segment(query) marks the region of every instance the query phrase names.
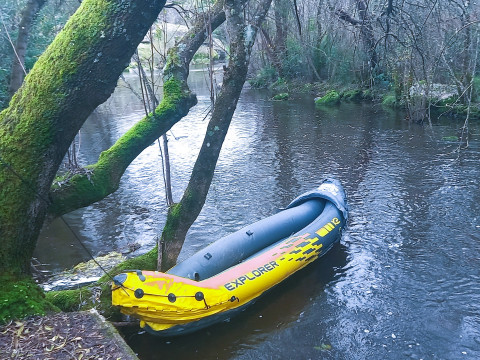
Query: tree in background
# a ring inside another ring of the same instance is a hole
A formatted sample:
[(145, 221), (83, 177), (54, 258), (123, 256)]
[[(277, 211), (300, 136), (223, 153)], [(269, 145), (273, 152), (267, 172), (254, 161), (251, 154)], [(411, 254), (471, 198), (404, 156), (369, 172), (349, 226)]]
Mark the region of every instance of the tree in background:
[(28, 0), (27, 3), (22, 11), (22, 17), (18, 27), (18, 35), (15, 44), (13, 48), (15, 56), (14, 56), (10, 73), (9, 94), (11, 97), (17, 91), (23, 82), (24, 76), (26, 75), (25, 64), (25, 59), (28, 42), (33, 23), (39, 12), (45, 4), (47, 0)]
[(70, 15), (78, 8), (79, 4), (78, 0), (59, 0), (55, 1), (39, 0), (31, 0), (20, 2), (9, 0), (5, 0), (0, 9), (0, 48), (3, 55), (0, 61), (0, 109), (6, 107), (8, 101), (21, 84), (26, 74), (30, 70), (37, 59), (61, 29)]
[[(274, 3), (274, 10), (262, 27), (262, 41), (253, 64), (257, 75), (250, 82), (257, 87), (288, 88), (288, 83), (323, 82), (326, 89), (356, 87), (373, 89), (376, 94), (384, 95), (384, 103), (391, 106), (406, 107), (410, 120), (421, 121), (430, 117), (430, 110), (437, 108), (443, 111), (454, 108), (468, 118), (472, 114), (480, 115), (478, 105), (471, 106), (478, 98), (480, 79), (476, 74), (479, 64), (478, 51), (480, 11), (473, 1), (438, 1), (416, 2), (342, 0), (334, 3), (321, 0), (297, 0), (292, 3), (279, 0)], [(276, 43), (277, 39), (285, 39), (284, 47)]]

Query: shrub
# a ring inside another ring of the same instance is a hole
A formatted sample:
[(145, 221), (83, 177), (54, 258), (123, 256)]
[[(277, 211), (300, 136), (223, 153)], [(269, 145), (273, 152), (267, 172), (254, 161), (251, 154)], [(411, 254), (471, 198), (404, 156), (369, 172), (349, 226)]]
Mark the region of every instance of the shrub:
[(263, 68), (262, 68), (253, 79), (249, 80), (250, 85), (254, 88), (266, 88), (276, 80), (278, 76), (276, 71), (274, 67), (272, 66), (267, 66)]
[(315, 105), (318, 106), (333, 106), (339, 104), (341, 98), (338, 92), (334, 90), (330, 90), (322, 97), (316, 99), (315, 101)]
[(288, 85), (287, 81), (283, 78), (279, 77), (273, 84), (271, 84), (270, 88), (275, 91), (280, 92), (287, 92), (288, 90)]
[(395, 95), (389, 94), (388, 94), (384, 96), (382, 101), (382, 105), (389, 107), (395, 108), (399, 106), (400, 105), (397, 101)]
[(280, 93), (273, 96), (272, 100), (280, 101), (284, 101), (289, 99), (289, 94), (287, 93)]
[(349, 90), (345, 91), (342, 95), (342, 98), (346, 101), (348, 101), (359, 102), (363, 100), (363, 91), (359, 89), (354, 89), (356, 90)]

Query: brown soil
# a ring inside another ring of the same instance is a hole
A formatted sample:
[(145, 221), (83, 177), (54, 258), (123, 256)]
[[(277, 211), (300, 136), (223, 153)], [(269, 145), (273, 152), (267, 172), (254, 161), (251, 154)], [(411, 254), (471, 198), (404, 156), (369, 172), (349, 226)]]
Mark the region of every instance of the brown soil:
[(116, 359), (128, 360), (137, 359), (112, 326), (104, 322), (98, 314), (90, 312), (77, 312), (73, 313), (61, 313), (43, 317), (36, 317), (20, 321), (15, 321), (0, 327), (0, 359), (36, 359), (40, 360), (57, 359), (88, 359), (105, 360)]

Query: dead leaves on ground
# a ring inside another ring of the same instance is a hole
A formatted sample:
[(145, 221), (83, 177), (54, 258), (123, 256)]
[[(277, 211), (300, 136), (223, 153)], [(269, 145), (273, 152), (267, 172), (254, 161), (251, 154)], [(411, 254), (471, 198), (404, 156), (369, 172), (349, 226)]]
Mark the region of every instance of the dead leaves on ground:
[(21, 321), (13, 321), (4, 326), (0, 327), (0, 352), (2, 359), (40, 359), (44, 360), (53, 359), (73, 359), (82, 360), (86, 359), (107, 360), (116, 360), (122, 358), (122, 354), (113, 341), (101, 331), (98, 325), (87, 313), (61, 313), (46, 317), (39, 317)]

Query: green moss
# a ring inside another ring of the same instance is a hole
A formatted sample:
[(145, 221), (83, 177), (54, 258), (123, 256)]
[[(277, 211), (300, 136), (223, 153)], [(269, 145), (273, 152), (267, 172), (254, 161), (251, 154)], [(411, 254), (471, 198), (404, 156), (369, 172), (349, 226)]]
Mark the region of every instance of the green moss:
[(384, 96), (382, 101), (382, 105), (393, 108), (396, 108), (400, 106), (395, 97), (395, 95), (388, 94)]
[(5, 276), (0, 277), (0, 282), (2, 285), (2, 290), (0, 293), (0, 323), (4, 323), (12, 319), (20, 319), (34, 315), (44, 315), (48, 312), (54, 311), (58, 311), (59, 309), (53, 305), (46, 299), (42, 289), (29, 278), (14, 279), (13, 278)]
[(92, 307), (92, 294), (90, 288), (84, 287), (86, 288), (72, 289), (74, 290), (51, 291), (46, 293), (46, 299), (61, 310), (67, 312), (83, 310)]
[(315, 100), (315, 105), (318, 106), (331, 106), (338, 105), (340, 102), (341, 97), (340, 96), (338, 92), (334, 90), (329, 90), (324, 96), (319, 98)]
[(156, 270), (157, 264), (157, 246), (150, 251), (140, 256), (126, 260), (110, 271), (109, 275), (105, 275), (95, 283), (78, 289), (71, 290), (51, 291), (46, 294), (46, 298), (49, 302), (63, 311), (71, 311), (86, 310), (91, 308), (95, 308), (103, 315), (109, 319), (119, 319), (120, 314), (118, 308), (112, 306), (111, 301), (111, 279), (116, 275), (128, 270), (138, 269), (143, 270)]
[(164, 82), (163, 86), (164, 94), (164, 100), (160, 103), (159, 108), (154, 112), (158, 113), (162, 111), (165, 107), (161, 107), (165, 100), (168, 104), (167, 105), (171, 107), (173, 102), (177, 100), (182, 97), (183, 93), (182, 82), (175, 78), (170, 78)]
[(177, 68), (182, 66), (180, 59), (179, 52), (179, 50), (177, 46), (170, 48), (167, 53), (167, 57), (166, 62), (164, 69), (164, 73), (172, 72), (174, 68)]
[(275, 95), (274, 95), (272, 99), (272, 100), (279, 101), (284, 101), (289, 99), (289, 94), (287, 93), (280, 93)]
[(154, 113), (147, 116), (137, 123), (129, 130), (111, 147), (107, 151), (102, 152), (97, 163), (87, 167), (80, 173), (73, 175), (67, 174), (56, 179), (51, 189), (54, 195), (52, 204), (49, 209), (50, 213), (57, 216), (80, 207), (88, 205), (103, 198), (109, 194), (117, 190), (121, 176), (129, 164), (137, 157), (139, 153), (162, 133), (162, 129), (167, 130), (169, 121), (174, 123), (181, 114), (176, 114), (181, 106), (180, 103), (191, 94), (182, 86), (183, 82), (172, 75), (168, 80), (164, 80), (164, 96)]
[(182, 204), (180, 203), (176, 203), (178, 204), (173, 204), (169, 209), (166, 222), (162, 233), (162, 238), (165, 239), (172, 239), (177, 228), (178, 227), (179, 219), (181, 215)]
[(342, 99), (346, 101), (359, 102), (363, 100), (363, 91), (359, 89), (354, 89), (352, 90), (348, 90), (342, 93)]

